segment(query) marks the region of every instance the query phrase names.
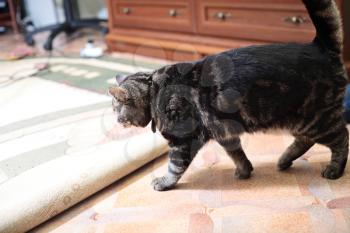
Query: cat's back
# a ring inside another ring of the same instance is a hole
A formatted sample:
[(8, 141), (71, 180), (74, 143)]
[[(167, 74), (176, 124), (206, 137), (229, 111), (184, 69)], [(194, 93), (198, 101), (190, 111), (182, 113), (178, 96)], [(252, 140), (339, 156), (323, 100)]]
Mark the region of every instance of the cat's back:
[(328, 53), (312, 43), (308, 44), (303, 44), (289, 43), (287, 44), (274, 44), (257, 46), (253, 46), (227, 51), (224, 55), (230, 56), (236, 69), (236, 75), (248, 78), (260, 77), (279, 78), (307, 78), (309, 79), (314, 77), (325, 78), (332, 76), (336, 73), (343, 70), (343, 65), (341, 59), (338, 57), (333, 57)]
[(313, 43), (307, 44), (297, 44), (291, 43), (289, 44), (276, 44), (256, 46), (251, 46), (227, 51), (213, 56), (207, 59), (207, 64), (203, 64), (204, 74), (202, 80), (221, 89), (228, 87), (233, 87), (243, 95), (255, 84), (260, 84), (264, 86), (274, 85), (285, 86), (281, 89), (293, 89), (301, 91), (306, 88), (300, 89), (300, 86), (316, 85), (319, 83), (327, 83), (331, 86), (345, 87), (347, 80), (346, 72), (341, 58), (334, 56), (323, 50)]
[[(240, 113), (254, 123), (254, 128), (266, 128), (285, 125), (293, 120), (297, 121), (303, 117), (303, 112), (314, 109), (316, 105), (319, 108), (326, 108), (330, 105), (334, 105), (336, 100), (340, 99), (337, 93), (341, 93), (346, 84), (346, 77), (344, 74), (344, 68), (341, 60), (333, 57), (313, 44), (271, 44), (273, 45), (254, 46), (227, 51), (221, 54), (216, 55), (211, 58), (210, 70), (205, 73), (214, 80), (210, 82), (216, 87), (211, 89), (217, 93), (217, 97), (224, 98), (220, 102), (229, 103), (239, 109)], [(305, 104), (308, 99), (315, 99), (305, 111)]]

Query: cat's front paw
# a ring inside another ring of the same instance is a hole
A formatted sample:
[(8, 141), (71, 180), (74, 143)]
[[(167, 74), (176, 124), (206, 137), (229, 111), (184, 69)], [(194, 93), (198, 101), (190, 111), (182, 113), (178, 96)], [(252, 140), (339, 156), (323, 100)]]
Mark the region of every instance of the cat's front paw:
[(242, 168), (236, 168), (235, 173), (236, 174), (234, 174), (236, 178), (241, 179), (247, 179), (251, 177), (251, 172), (253, 171), (253, 167), (251, 163), (250, 162), (248, 163)]
[(176, 185), (177, 181), (177, 180), (169, 178), (168, 176), (162, 176), (164, 177), (160, 177), (153, 179), (153, 180), (151, 184), (153, 186), (154, 190), (159, 191), (164, 191), (168, 190), (172, 188)]
[(324, 171), (323, 170), (322, 175), (324, 178), (331, 179), (337, 179), (341, 177), (343, 173), (342, 168), (341, 170), (338, 166), (334, 165), (328, 165)]
[(293, 163), (293, 162), (288, 159), (282, 158), (279, 160), (277, 165), (279, 170), (282, 171), (287, 169), (291, 167)]

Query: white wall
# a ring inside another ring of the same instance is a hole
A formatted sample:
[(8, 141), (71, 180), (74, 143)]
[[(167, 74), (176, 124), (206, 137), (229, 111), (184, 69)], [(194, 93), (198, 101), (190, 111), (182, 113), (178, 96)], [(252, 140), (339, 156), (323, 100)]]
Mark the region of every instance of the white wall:
[(78, 3), (80, 15), (83, 18), (94, 18), (98, 17), (99, 18), (106, 19), (107, 17), (106, 1), (104, 0), (78, 0)]
[[(54, 4), (52, 0), (27, 0), (25, 1), (28, 12), (28, 16), (29, 15), (33, 22), (35, 27), (41, 27), (56, 24), (57, 22), (55, 8)], [(62, 0), (55, 0), (57, 5), (57, 11), (59, 22), (64, 22), (64, 15), (62, 7)]]

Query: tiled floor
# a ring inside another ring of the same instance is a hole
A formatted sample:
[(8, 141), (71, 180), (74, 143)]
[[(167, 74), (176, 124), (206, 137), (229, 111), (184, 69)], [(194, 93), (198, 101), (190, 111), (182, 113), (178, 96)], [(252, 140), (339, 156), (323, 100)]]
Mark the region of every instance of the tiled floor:
[(292, 139), (286, 135), (258, 135), (244, 135), (245, 149), (255, 168), (252, 178), (248, 180), (236, 180), (233, 176), (234, 166), (220, 146), (213, 142), (209, 143), (198, 155), (185, 175), (180, 181), (176, 189), (165, 192), (155, 192), (150, 185), (152, 178), (162, 175), (166, 170), (167, 158), (163, 157), (151, 163), (73, 208), (37, 228), (33, 232), (116, 232), (120, 233), (143, 232), (189, 232), (193, 233), (256, 232), (350, 232), (350, 176), (349, 167), (343, 178), (335, 181), (331, 181), (321, 178), (320, 173), (329, 160), (329, 150), (317, 145), (309, 151), (303, 158), (298, 160), (291, 169), (285, 172), (281, 172), (276, 169), (276, 162), (279, 155)]

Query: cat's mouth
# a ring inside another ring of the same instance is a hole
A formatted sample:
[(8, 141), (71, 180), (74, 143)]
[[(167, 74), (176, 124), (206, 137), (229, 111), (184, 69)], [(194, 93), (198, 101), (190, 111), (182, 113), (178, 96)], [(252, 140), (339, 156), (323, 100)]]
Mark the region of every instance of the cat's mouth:
[(122, 124), (124, 128), (129, 128), (133, 126), (131, 122), (129, 121), (125, 122), (122, 123)]

